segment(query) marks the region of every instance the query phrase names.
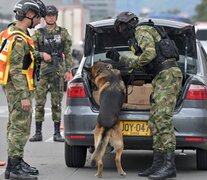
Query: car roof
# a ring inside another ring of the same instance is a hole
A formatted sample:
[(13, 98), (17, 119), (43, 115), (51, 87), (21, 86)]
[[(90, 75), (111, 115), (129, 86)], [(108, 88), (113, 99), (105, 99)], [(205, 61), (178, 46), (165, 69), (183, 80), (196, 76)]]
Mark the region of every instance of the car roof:
[[(164, 19), (152, 18), (141, 18), (143, 17), (139, 18), (139, 22), (141, 23), (143, 22), (147, 22), (151, 19), (154, 23), (156, 25), (162, 26), (166, 26), (178, 28), (183, 28), (187, 26), (192, 26), (194, 25), (183, 22), (171, 20)], [(88, 23), (94, 27), (109, 26), (113, 25), (115, 21), (115, 19), (111, 18), (113, 19), (107, 19), (99, 21)]]

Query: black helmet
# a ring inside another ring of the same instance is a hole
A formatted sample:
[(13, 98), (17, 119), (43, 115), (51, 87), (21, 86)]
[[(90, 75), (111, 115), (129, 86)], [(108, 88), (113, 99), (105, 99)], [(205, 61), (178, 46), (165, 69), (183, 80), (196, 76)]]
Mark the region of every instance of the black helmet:
[[(14, 7), (14, 10), (13, 10), (17, 15), (17, 20), (18, 20), (22, 20), (23, 19), (25, 14), (30, 10), (32, 10), (36, 12), (36, 13), (40, 15), (40, 9), (38, 3), (33, 0), (20, 0), (19, 3), (18, 1)], [(18, 18), (18, 16), (21, 16), (21, 18), (19, 19)]]
[(44, 3), (40, 0), (35, 0), (39, 6), (40, 10), (40, 13), (41, 17), (45, 17), (46, 15), (46, 7)]
[(57, 16), (58, 15), (58, 11), (56, 7), (52, 5), (48, 5), (50, 6), (46, 6), (46, 15), (56, 15)]
[(131, 12), (125, 11), (127, 12), (123, 12), (117, 15), (114, 25), (115, 30), (118, 32), (120, 32), (119, 27), (119, 25), (123, 24), (124, 26), (128, 26), (129, 29), (134, 29), (138, 23), (139, 21), (138, 17), (133, 13)]

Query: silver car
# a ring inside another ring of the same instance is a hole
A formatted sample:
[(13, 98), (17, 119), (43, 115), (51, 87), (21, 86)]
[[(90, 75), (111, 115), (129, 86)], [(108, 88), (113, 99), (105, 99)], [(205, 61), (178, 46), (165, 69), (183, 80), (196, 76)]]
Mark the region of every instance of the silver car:
[[(97, 61), (101, 61), (111, 63), (113, 67), (120, 70), (126, 86), (127, 94), (126, 100), (122, 108), (120, 116), (121, 125), (124, 137), (124, 145), (125, 149), (144, 150), (152, 150), (152, 138), (150, 135), (150, 131), (147, 125), (149, 114), (150, 105), (151, 83), (152, 79), (150, 75), (138, 70), (130, 74), (128, 67), (124, 64), (118, 63), (106, 58), (105, 55), (107, 49), (116, 48), (122, 54), (131, 53), (128, 46), (127, 41), (123, 39), (119, 33), (115, 32), (113, 25), (115, 19), (108, 19), (86, 24), (84, 56), (78, 68), (72, 70), (74, 77), (68, 84), (67, 91), (67, 107), (64, 114), (65, 155), (65, 162), (68, 167), (83, 167), (85, 163), (88, 147), (92, 151), (94, 146), (93, 131), (99, 111), (99, 105), (98, 101), (97, 90), (91, 81), (88, 69)], [(174, 21), (158, 19), (152, 19), (155, 25), (164, 27), (171, 39), (173, 39), (177, 46), (180, 54), (178, 64), (182, 71), (184, 77), (182, 86), (174, 113), (173, 120), (175, 128), (177, 143), (177, 149), (184, 149), (196, 150), (197, 169), (207, 169), (207, 63), (207, 56), (200, 42), (196, 41), (194, 25)], [(146, 22), (149, 20), (142, 18), (140, 22)]]

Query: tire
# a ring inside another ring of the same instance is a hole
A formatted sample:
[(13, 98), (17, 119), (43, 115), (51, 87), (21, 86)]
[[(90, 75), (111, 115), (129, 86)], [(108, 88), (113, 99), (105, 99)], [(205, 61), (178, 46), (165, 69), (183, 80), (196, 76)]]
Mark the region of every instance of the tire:
[(202, 149), (198, 148), (196, 150), (196, 159), (197, 169), (200, 170), (207, 170), (207, 150)]
[(68, 145), (65, 141), (65, 162), (68, 167), (77, 167), (79, 168), (84, 167), (86, 161), (87, 147), (83, 146), (72, 146)]

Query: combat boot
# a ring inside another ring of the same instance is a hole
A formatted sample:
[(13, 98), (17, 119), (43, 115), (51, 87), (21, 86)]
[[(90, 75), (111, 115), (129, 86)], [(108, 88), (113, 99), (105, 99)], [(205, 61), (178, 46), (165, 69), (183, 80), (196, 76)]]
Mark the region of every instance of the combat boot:
[(30, 137), (29, 141), (32, 142), (42, 141), (42, 122), (36, 122), (36, 130), (35, 134), (31, 139)]
[(12, 167), (10, 157), (8, 157), (7, 166), (5, 172), (4, 176), (5, 174), (4, 178), (5, 176), (5, 179), (10, 179), (11, 165)]
[(23, 170), (21, 164), (21, 158), (13, 158), (15, 159), (11, 159), (11, 166), (10, 179), (13, 180), (38, 180), (38, 178), (34, 176), (31, 175)]
[(152, 167), (150, 167), (144, 171), (138, 174), (138, 176), (147, 177), (152, 174), (159, 170), (162, 166), (164, 162), (164, 159), (165, 153), (161, 152), (155, 152), (154, 150), (153, 158), (153, 162), (151, 166)]
[(64, 142), (65, 141), (63, 137), (61, 136), (60, 131), (60, 122), (55, 122), (54, 125), (54, 130), (55, 132), (53, 136), (53, 140), (57, 142)]
[(176, 169), (174, 160), (175, 156), (174, 152), (170, 152), (165, 154), (163, 166), (156, 172), (152, 174), (149, 176), (147, 177), (151, 180), (159, 180), (157, 179), (162, 180), (168, 178), (172, 178), (176, 177)]
[[(38, 175), (39, 173), (39, 172), (36, 168), (31, 166), (27, 163), (21, 158), (21, 166), (23, 171), (30, 174), (31, 175)], [(6, 166), (5, 175), (5, 179), (10, 179), (11, 165), (11, 160), (8, 156), (7, 168)]]
[(31, 166), (23, 160), (23, 157), (21, 160), (21, 166), (23, 170), (23, 171), (27, 172), (31, 175), (38, 175), (39, 174), (39, 170), (38, 172), (37, 168)]

